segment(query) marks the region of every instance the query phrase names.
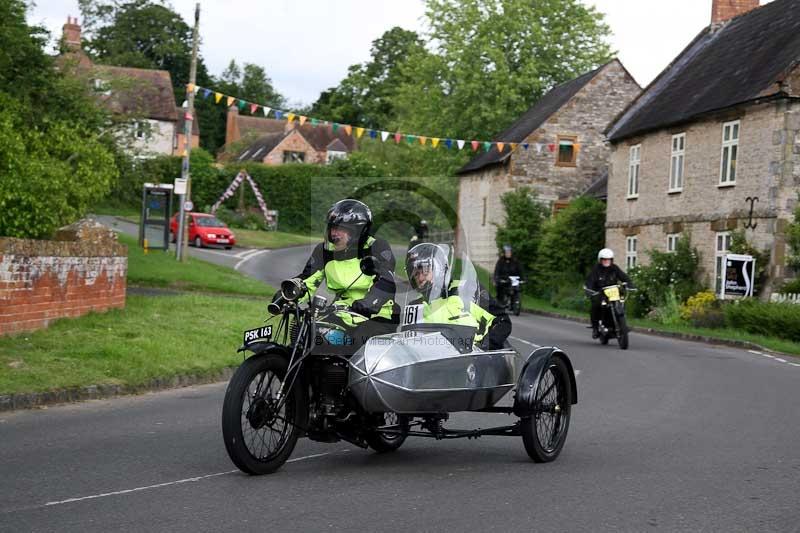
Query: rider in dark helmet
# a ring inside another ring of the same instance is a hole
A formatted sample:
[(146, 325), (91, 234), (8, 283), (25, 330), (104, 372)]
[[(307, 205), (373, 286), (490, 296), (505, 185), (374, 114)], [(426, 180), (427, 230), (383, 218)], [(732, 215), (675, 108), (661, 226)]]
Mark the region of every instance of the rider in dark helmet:
[(411, 286), (421, 294), (421, 298), (410, 303), (409, 306), (422, 306), (421, 323), (464, 325), (476, 328), (475, 341), (484, 348), (492, 350), (502, 349), (511, 331), (511, 322), (504, 310), (482, 287), (472, 287), (471, 291), (477, 290), (477, 294), (464, 295), (459, 293), (462, 287), (461, 280), (453, 280), (447, 251), (440, 245), (429, 243), (423, 243), (415, 246), (408, 251), (406, 259), (406, 272)]
[[(372, 214), (368, 206), (358, 200), (346, 199), (335, 203), (327, 213), (324, 241), (315, 247), (302, 272), (298, 276), (305, 284), (310, 298), (325, 280), (328, 291), (335, 293), (337, 302), (347, 304), (352, 311), (375, 322), (396, 324), (399, 313), (394, 301), (396, 288), (394, 279), (395, 259), (389, 244), (384, 240), (371, 236)], [(363, 275), (360, 269), (360, 260), (367, 256), (375, 257), (377, 274), (373, 276)], [(394, 330), (394, 324), (387, 329)]]
[(493, 280), (495, 284), (497, 298), (500, 303), (507, 304), (508, 282), (509, 276), (517, 276), (524, 281), (524, 271), (522, 266), (513, 254), (512, 246), (506, 243), (503, 247), (503, 252), (496, 264), (493, 276)]

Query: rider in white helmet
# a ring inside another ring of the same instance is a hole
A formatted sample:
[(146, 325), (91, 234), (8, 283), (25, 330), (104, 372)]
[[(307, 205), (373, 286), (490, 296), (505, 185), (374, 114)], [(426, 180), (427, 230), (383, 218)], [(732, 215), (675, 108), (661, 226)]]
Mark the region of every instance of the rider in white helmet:
[[(585, 286), (593, 291), (598, 292), (604, 287), (622, 282), (630, 285), (631, 281), (625, 272), (614, 263), (614, 254), (612, 250), (608, 248), (604, 248), (598, 252), (598, 261), (595, 265), (587, 278)], [(593, 338), (599, 337), (598, 328), (601, 312), (601, 302), (600, 297), (596, 296), (592, 298), (591, 307), (591, 321), (593, 333)]]

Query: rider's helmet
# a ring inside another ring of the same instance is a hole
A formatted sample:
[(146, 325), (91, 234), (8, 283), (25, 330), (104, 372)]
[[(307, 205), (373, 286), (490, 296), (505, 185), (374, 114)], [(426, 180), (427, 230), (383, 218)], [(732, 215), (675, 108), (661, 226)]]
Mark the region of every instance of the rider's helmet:
[(508, 255), (510, 256), (513, 250), (512, 251), (512, 246), (509, 244), (505, 244), (504, 243), (503, 248), (504, 255)]
[(406, 272), (411, 286), (421, 294), (425, 300), (429, 301), (436, 298), (446, 296), (449, 274), (449, 263), (448, 254), (441, 246), (430, 243), (421, 243), (411, 248), (408, 252), (406, 258)]
[(602, 260), (603, 259), (608, 259), (613, 260), (614, 258), (614, 251), (608, 248), (604, 248), (599, 251), (598, 256), (598, 261)]
[(368, 206), (358, 200), (348, 199), (336, 202), (329, 210), (326, 217), (326, 241), (332, 244), (336, 244), (332, 235), (331, 231), (334, 227), (343, 228), (349, 233), (350, 237), (348, 244), (348, 249), (358, 244), (359, 248), (363, 246), (369, 236), (372, 223), (372, 213)]

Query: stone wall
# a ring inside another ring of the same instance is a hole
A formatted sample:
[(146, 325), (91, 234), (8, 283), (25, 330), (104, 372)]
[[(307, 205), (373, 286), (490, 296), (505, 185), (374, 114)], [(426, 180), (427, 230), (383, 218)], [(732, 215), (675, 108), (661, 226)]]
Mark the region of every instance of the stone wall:
[(0, 336), (47, 327), (54, 320), (65, 317), (76, 317), (92, 311), (104, 311), (111, 308), (122, 308), (125, 304), (127, 265), (127, 248), (119, 243), (111, 230), (93, 221), (85, 220), (59, 230), (54, 240), (48, 241), (0, 237)]
[(159, 154), (168, 155), (172, 155), (176, 131), (175, 133), (176, 122), (147, 119), (148, 126), (149, 130), (143, 138), (135, 138), (135, 131), (129, 132), (134, 137), (133, 146), (135, 150), (140, 152), (145, 155), (155, 155)]
[(505, 215), (501, 201), (502, 195), (512, 189), (508, 176), (502, 171), (505, 167), (495, 167), (480, 175), (465, 176), (460, 179), (459, 196), (458, 200), (459, 208), (459, 221), (464, 231), (466, 243), (459, 242), (459, 249), (467, 251), (473, 262), (492, 271), (498, 257), (498, 248), (495, 242), (496, 226), (504, 223)]

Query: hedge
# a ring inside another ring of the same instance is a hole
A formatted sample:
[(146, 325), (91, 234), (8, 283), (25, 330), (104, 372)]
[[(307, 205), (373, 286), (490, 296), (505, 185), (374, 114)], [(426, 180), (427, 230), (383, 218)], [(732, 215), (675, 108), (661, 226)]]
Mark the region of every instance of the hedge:
[(755, 300), (747, 300), (729, 304), (724, 306), (726, 322), (728, 326), (751, 333), (782, 338), (800, 343), (800, 306), (786, 303), (767, 303)]

